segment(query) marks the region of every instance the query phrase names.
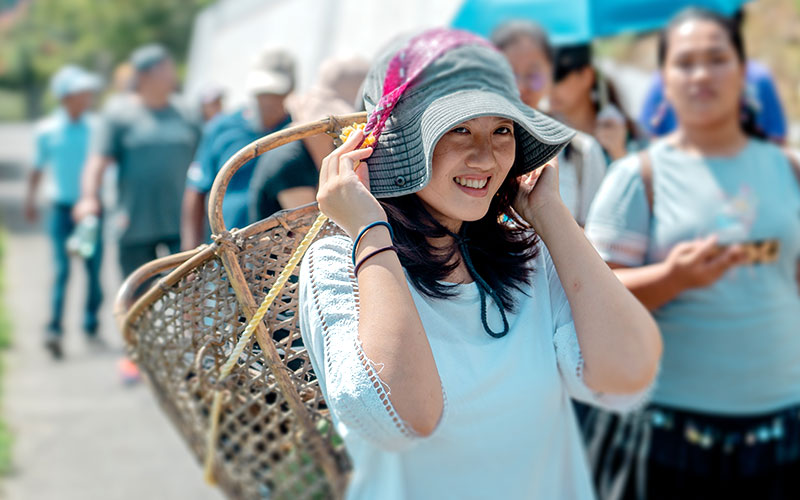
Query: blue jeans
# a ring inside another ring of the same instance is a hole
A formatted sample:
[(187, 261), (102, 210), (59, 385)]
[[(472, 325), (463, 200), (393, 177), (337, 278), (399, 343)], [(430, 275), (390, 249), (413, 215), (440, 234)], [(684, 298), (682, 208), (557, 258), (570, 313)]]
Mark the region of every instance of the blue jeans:
[[(50, 335), (61, 336), (63, 329), (62, 322), (65, 294), (70, 272), (70, 257), (67, 251), (66, 242), (74, 230), (76, 225), (71, 216), (72, 205), (60, 204), (55, 204), (51, 207), (48, 225), (48, 230), (53, 244), (54, 256), (55, 278), (52, 293), (52, 316), (47, 328)], [(96, 334), (98, 325), (98, 312), (103, 298), (100, 274), (102, 257), (102, 219), (98, 229), (98, 246), (92, 258), (85, 261), (88, 288), (84, 313), (83, 329), (90, 336)]]

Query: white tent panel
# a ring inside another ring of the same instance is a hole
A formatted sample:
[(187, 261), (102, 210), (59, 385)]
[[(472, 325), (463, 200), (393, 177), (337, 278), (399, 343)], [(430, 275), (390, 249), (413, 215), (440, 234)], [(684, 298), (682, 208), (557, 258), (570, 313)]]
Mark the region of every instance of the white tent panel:
[(246, 97), (243, 86), (251, 62), (260, 49), (268, 45), (286, 46), (298, 59), (298, 90), (306, 89), (313, 83), (320, 62), (333, 55), (359, 55), (371, 60), (386, 43), (403, 34), (431, 27), (449, 25), (462, 0), (406, 0), (402, 1), (326, 0), (220, 0), (199, 14), (196, 20), (191, 42), (185, 88), (189, 96), (196, 95), (205, 85), (214, 84), (223, 87), (227, 92), (228, 107), (240, 105)]

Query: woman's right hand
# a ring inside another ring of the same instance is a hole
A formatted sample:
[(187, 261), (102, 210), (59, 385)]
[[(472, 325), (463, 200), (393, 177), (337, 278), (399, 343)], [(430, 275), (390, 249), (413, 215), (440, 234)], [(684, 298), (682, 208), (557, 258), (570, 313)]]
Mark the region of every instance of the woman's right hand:
[(731, 268), (745, 262), (746, 254), (740, 245), (733, 245), (723, 248), (718, 245), (717, 237), (713, 235), (704, 239), (679, 243), (670, 252), (666, 260), (670, 273), (678, 284), (684, 289), (699, 288), (710, 286), (721, 278)]
[(323, 159), (320, 169), (320, 176), (317, 200), (321, 211), (343, 229), (351, 238), (355, 238), (363, 227), (378, 220), (387, 221), (385, 212), (375, 197), (370, 193), (368, 171), (366, 165), (357, 165), (372, 154), (373, 148), (355, 149), (362, 141), (364, 134), (360, 129), (350, 134), (345, 143)]

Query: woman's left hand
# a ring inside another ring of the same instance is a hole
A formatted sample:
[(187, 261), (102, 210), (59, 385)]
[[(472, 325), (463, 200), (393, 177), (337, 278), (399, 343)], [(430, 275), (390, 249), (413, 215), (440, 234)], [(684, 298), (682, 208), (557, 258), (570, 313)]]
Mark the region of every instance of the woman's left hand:
[(557, 161), (553, 162), (522, 178), (514, 208), (533, 228), (549, 252), (570, 306), (581, 351), (585, 362), (583, 376), (587, 386), (595, 391), (612, 394), (631, 394), (642, 390), (650, 384), (655, 376), (661, 352), (661, 342), (657, 326), (645, 308), (622, 284), (590, 243), (559, 195)]
[(563, 205), (559, 190), (559, 180), (558, 159), (554, 158), (542, 167), (522, 176), (520, 180), (520, 187), (512, 208), (527, 222), (536, 229), (538, 224), (536, 219), (546, 215), (549, 210)]

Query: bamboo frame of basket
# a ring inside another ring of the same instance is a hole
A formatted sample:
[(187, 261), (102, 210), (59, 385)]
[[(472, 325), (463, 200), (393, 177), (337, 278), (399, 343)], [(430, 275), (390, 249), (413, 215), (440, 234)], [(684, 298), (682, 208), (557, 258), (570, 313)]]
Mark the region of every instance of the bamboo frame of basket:
[[(216, 178), (209, 196), (208, 215), (215, 243), (156, 260), (143, 266), (128, 277), (119, 292), (115, 306), (115, 314), (129, 350), (135, 355), (145, 347), (138, 343), (144, 332), (137, 330), (139, 322), (145, 317), (157, 315), (152, 311), (172, 299), (172, 308), (181, 309), (181, 304), (173, 296), (183, 294), (202, 273), (210, 271), (217, 281), (226, 281), (235, 295), (239, 315), (249, 320), (258, 307), (253, 284), (249, 283), (240, 260), (247, 243), (262, 235), (265, 241), (283, 249), (282, 238), (294, 237), (298, 227), (307, 227), (319, 212), (314, 204), (291, 211), (284, 211), (242, 229), (227, 230), (222, 215), (222, 204), (229, 182), (241, 166), (263, 153), (290, 142), (322, 133), (338, 135), (344, 126), (365, 121), (366, 113), (332, 117), (280, 131), (255, 141), (238, 152), (225, 163)], [(277, 386), (281, 400), (292, 413), (293, 436), (287, 438), (309, 455), (314, 464), (322, 471), (327, 487), (326, 494), (336, 498), (343, 496), (348, 477), (349, 467), (343, 452), (332, 444), (330, 420), (327, 416), (327, 431), (319, 431), (320, 419), (314, 420), (310, 406), (324, 404), (317, 385), (310, 395), (308, 388), (298, 391), (298, 385), (287, 365), (285, 351), (283, 360), (267, 324), (273, 321), (280, 327), (281, 321), (268, 315), (255, 330), (256, 341), (261, 348), (265, 380), (271, 380)], [(165, 393), (145, 366), (143, 370), (153, 386), (162, 407), (181, 431), (199, 459), (206, 449), (196, 429), (187, 429), (178, 407), (164, 399)], [(222, 463), (215, 467), (222, 488), (230, 498), (247, 498), (253, 495), (226, 476)], [(230, 337), (208, 341), (199, 348), (196, 354), (199, 360), (210, 343), (222, 350), (221, 343), (235, 343), (238, 332), (233, 325)], [(213, 382), (222, 390), (228, 390), (234, 398), (238, 385), (231, 389), (230, 379), (243, 376), (234, 371), (229, 378)], [(135, 298), (136, 290), (153, 277), (165, 273), (141, 297)], [(241, 371), (251, 374), (255, 370), (246, 363)], [(330, 224), (324, 233), (336, 231)], [(253, 352), (248, 352), (248, 362), (252, 362)], [(229, 400), (227, 405), (230, 411), (234, 403)], [(176, 334), (168, 333), (164, 325), (164, 336)], [(276, 249), (277, 261), (282, 257)], [(196, 285), (192, 293), (198, 294)], [(242, 405), (251, 404), (243, 400)]]

